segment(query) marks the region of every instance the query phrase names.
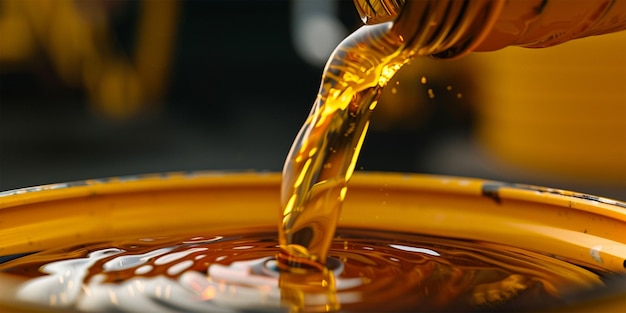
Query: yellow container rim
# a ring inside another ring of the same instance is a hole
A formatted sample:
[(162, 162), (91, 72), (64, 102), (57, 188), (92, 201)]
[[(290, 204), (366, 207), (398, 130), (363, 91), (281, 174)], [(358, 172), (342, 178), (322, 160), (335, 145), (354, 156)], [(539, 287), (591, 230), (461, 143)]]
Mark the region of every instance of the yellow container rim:
[[(357, 172), (351, 181), (339, 226), (399, 231), (447, 237), (461, 234), (464, 239), (498, 243), (558, 256), (588, 266), (616, 272), (625, 272), (626, 246), (626, 202), (563, 190), (469, 178), (397, 173)], [(273, 172), (236, 172), (211, 171), (186, 173), (179, 172), (98, 179), (18, 189), (0, 193), (0, 255), (23, 253), (33, 250), (50, 248), (61, 241), (76, 242), (129, 235), (138, 218), (144, 220), (139, 232), (144, 235), (159, 235), (148, 230), (155, 227), (166, 235), (179, 230), (194, 231), (216, 225), (204, 226), (201, 218), (185, 226), (189, 218), (180, 217), (175, 220), (168, 216), (166, 206), (176, 202), (176, 207), (226, 203), (232, 208), (232, 201), (242, 202), (234, 207), (243, 210), (236, 220), (221, 220), (218, 228), (222, 230), (272, 227), (276, 225), (279, 210), (278, 203), (281, 175)], [(374, 213), (364, 214), (359, 207), (364, 205), (377, 205), (381, 208)], [(251, 209), (255, 218), (246, 218), (244, 214)], [(269, 214), (259, 215), (258, 210), (268, 210)], [(54, 214), (40, 214), (54, 209)], [(54, 232), (56, 238), (45, 238)], [(22, 214), (29, 210), (38, 214)], [(126, 200), (133, 208), (124, 206)], [(63, 220), (72, 222), (67, 225), (62, 224)]]
[[(354, 228), (411, 233), (478, 241), (488, 244), (501, 244), (553, 256), (589, 268), (625, 276), (626, 244), (626, 202), (568, 191), (527, 185), (511, 184), (472, 178), (396, 173), (356, 172), (351, 181), (338, 228)], [(272, 172), (213, 172), (181, 172), (100, 179), (40, 186), (0, 192), (0, 256), (17, 255), (63, 246), (141, 236), (150, 237), (205, 233), (209, 230), (226, 234), (275, 229), (279, 214), (279, 197), (281, 174)], [(602, 303), (586, 302), (589, 309), (616, 308), (623, 306), (625, 289), (619, 289)], [(212, 215), (223, 207), (228, 207), (228, 214)], [(363, 206), (375, 206), (376, 210), (362, 210)], [(185, 208), (194, 208), (192, 214)]]

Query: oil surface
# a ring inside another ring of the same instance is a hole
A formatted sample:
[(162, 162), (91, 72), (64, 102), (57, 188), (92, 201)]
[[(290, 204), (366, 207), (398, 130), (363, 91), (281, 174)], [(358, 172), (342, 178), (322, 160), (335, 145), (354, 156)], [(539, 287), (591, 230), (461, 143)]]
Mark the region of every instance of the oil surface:
[[(0, 265), (0, 283), (4, 294), (27, 306), (88, 311), (144, 312), (149, 311), (179, 312), (251, 310), (286, 310), (303, 305), (280, 289), (280, 277), (272, 259), (280, 249), (277, 243), (275, 229), (245, 234), (233, 236), (202, 236), (179, 238), (146, 238), (117, 242), (104, 242), (39, 252), (8, 261)], [(332, 294), (304, 288), (299, 295), (309, 308), (324, 307), (330, 298), (344, 311), (506, 311), (551, 306), (565, 303), (572, 293), (603, 285), (598, 275), (569, 263), (531, 252), (500, 245), (388, 232), (339, 228), (329, 250), (329, 272), (336, 285)]]

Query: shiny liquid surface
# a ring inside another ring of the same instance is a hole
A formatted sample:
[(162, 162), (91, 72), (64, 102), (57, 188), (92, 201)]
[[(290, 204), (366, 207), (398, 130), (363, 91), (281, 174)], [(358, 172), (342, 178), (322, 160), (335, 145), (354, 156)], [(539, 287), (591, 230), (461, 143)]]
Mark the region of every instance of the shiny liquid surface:
[(273, 311), (302, 310), (323, 311), (332, 303), (343, 311), (504, 311), (557, 306), (567, 302), (574, 293), (602, 286), (601, 276), (579, 267), (547, 256), (502, 245), (379, 231), (339, 228), (329, 250), (329, 279), (334, 285), (333, 293), (300, 286), (296, 295), (287, 293), (273, 258), (279, 250), (275, 232), (271, 229), (226, 236), (214, 235), (187, 237), (142, 238), (117, 242), (104, 242), (39, 252), (0, 263), (0, 283), (3, 287), (3, 297), (11, 298), (12, 305), (41, 308), (45, 311), (55, 308), (90, 312), (97, 311), (140, 312), (150, 311), (179, 312), (268, 310)]

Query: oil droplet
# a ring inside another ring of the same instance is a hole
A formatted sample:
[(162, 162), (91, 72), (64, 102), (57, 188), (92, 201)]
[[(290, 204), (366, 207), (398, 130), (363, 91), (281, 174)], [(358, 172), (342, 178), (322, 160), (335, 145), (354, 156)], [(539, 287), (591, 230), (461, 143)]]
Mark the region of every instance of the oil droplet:
[(392, 95), (393, 94), (397, 94), (397, 90), (394, 86), (391, 90)]
[(452, 89), (452, 87), (453, 86), (450, 85), (446, 86), (446, 90), (449, 91), (453, 90)]
[(433, 90), (429, 88), (428, 91), (428, 96), (430, 99), (434, 99), (435, 97), (434, 91)]
[(457, 93), (457, 99), (461, 99), (463, 97), (461, 93)]
[(422, 84), (426, 84), (427, 82), (427, 80), (425, 76), (422, 76), (420, 81)]

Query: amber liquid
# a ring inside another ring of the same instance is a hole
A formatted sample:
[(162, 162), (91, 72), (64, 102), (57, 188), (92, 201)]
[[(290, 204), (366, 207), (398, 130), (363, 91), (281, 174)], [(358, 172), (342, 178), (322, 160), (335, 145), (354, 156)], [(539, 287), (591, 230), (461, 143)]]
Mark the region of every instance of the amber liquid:
[[(346, 311), (422, 311), (471, 312), (500, 311), (543, 308), (561, 305), (568, 302), (576, 293), (601, 286), (599, 276), (580, 267), (546, 256), (506, 246), (393, 232), (339, 228), (329, 247), (329, 269), (332, 281), (325, 281), (321, 273), (288, 277), (290, 283), (301, 283), (298, 288), (285, 287), (284, 276), (271, 262), (278, 251), (275, 229), (260, 230), (231, 234), (208, 233), (202, 236), (186, 237), (141, 238), (64, 247), (36, 253), (0, 263), (0, 286), (4, 287), (0, 300), (0, 309), (5, 302), (1, 297), (9, 297), (15, 307), (39, 308), (46, 312), (55, 309), (89, 312), (117, 311), (124, 312), (205, 312), (279, 310), (302, 311), (327, 311), (339, 309)], [(335, 284), (332, 293), (322, 291), (322, 281)], [(315, 283), (303, 284), (311, 278), (316, 278)]]
[(343, 41), (336, 49), (325, 68), (319, 93), (309, 116), (294, 142), (284, 166), (281, 198), (283, 207), (279, 222), (279, 242), (282, 250), (281, 263), (286, 270), (315, 267), (323, 269), (347, 189), (347, 185), (353, 172), (369, 123), (369, 118), (377, 103), (383, 88), (394, 74), (408, 59), (402, 54), (403, 40), (401, 36), (394, 36), (389, 24), (362, 27)]
[[(354, 170), (360, 149), (369, 124), (369, 118), (386, 83), (406, 60), (394, 58), (401, 43), (389, 33), (390, 23), (373, 27), (364, 27), (352, 34), (338, 46), (328, 62), (323, 75), (320, 90), (311, 112), (293, 144), (284, 166), (281, 198), (283, 210), (279, 220), (279, 242), (281, 250), (277, 257), (279, 266), (283, 272), (280, 283), (285, 301), (295, 303), (294, 310), (332, 311), (339, 309), (340, 304), (336, 296), (336, 287), (333, 275), (326, 266), (327, 254), (333, 239), (342, 204), (347, 192), (347, 185)], [(311, 288), (325, 299), (325, 306), (311, 305), (300, 292)]]

